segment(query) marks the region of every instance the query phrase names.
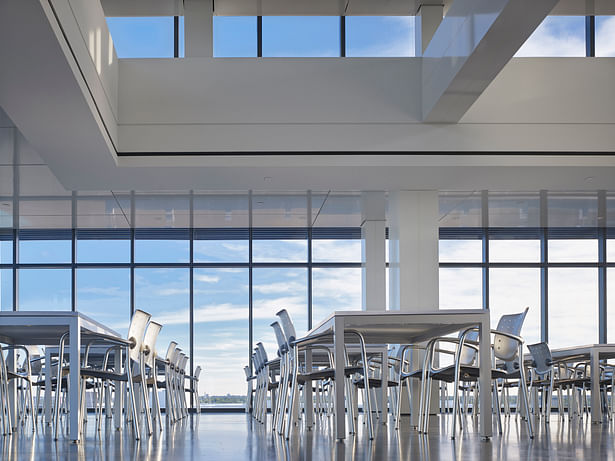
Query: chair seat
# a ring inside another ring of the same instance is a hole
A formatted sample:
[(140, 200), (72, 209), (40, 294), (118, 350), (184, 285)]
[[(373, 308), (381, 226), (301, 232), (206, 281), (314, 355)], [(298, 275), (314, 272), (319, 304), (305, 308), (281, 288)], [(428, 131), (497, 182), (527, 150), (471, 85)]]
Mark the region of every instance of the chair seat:
[(82, 377), (90, 377), (94, 378), (111, 380), (127, 382), (129, 377), (125, 374), (121, 374), (109, 371), (100, 370), (87, 368), (82, 368), (81, 373)]
[[(382, 385), (382, 380), (379, 378), (369, 378), (369, 384), (370, 388), (380, 388)], [(359, 389), (363, 389), (365, 385), (364, 380), (363, 378), (356, 378), (358, 379), (353, 380), (353, 384), (355, 384)], [(393, 387), (398, 386), (398, 382), (394, 381), (387, 381), (387, 386), (389, 387)]]
[[(449, 366), (431, 373), (431, 377), (434, 379), (446, 382), (455, 382), (455, 368), (454, 364)], [(477, 381), (480, 375), (479, 367), (462, 365), (460, 368), (460, 381)], [(517, 379), (520, 377), (520, 373), (516, 371), (509, 373), (503, 370), (492, 368), (491, 371), (491, 379)]]

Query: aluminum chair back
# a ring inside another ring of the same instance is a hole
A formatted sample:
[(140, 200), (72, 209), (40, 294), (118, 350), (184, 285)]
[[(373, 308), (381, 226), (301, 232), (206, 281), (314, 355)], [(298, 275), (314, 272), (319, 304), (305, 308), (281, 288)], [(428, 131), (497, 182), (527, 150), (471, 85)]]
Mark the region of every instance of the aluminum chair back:
[(281, 326), (288, 344), (289, 348), (293, 348), (292, 343), (297, 339), (297, 335), (292, 321), (286, 309), (283, 309), (276, 313), (276, 314), (280, 319)]
[(198, 365), (194, 371), (193, 376), (194, 380), (198, 382), (202, 369), (200, 365), (199, 366)]
[[(477, 356), (477, 352), (476, 348), (464, 344), (464, 345), (461, 351), (459, 360), (461, 365), (468, 366), (473, 365), (475, 361)], [(478, 342), (479, 336), (479, 331), (470, 331), (465, 334), (465, 341)], [(463, 334), (463, 330), (459, 335), (460, 339)]]
[(161, 324), (151, 320), (147, 327), (143, 340), (142, 348), (145, 358), (145, 365), (154, 370), (155, 365), (155, 361), (156, 353), (155, 347), (157, 338), (162, 326)]
[(130, 347), (130, 358), (134, 361), (139, 361), (140, 355), (142, 348), (143, 340), (146, 328), (151, 316), (150, 314), (138, 309), (133, 314), (128, 332), (128, 340), (133, 341), (134, 346)]
[[(498, 335), (497, 332), (494, 336), (494, 340), (493, 347), (496, 358), (506, 362), (512, 362), (516, 357), (518, 352), (519, 344), (516, 340), (503, 335)], [(504, 333), (508, 333), (516, 336), (520, 336), (521, 331), (529, 306), (525, 310), (517, 314), (511, 314), (502, 316), (499, 321), (496, 330)]]
[(279, 322), (275, 321), (269, 326), (272, 326), (275, 334), (279, 349), (278, 350), (278, 354), (281, 358), (288, 350), (288, 344), (285, 336), (279, 323)]
[(266, 351), (262, 343), (263, 342), (258, 342), (257, 345), (258, 350), (260, 354), (262, 362), (262, 365), (266, 364), (268, 360), (267, 356)]
[(534, 344), (527, 346), (529, 350), (534, 362), (533, 366), (535, 370), (538, 375), (544, 375), (552, 371), (553, 364), (551, 352), (546, 342), (542, 342)]

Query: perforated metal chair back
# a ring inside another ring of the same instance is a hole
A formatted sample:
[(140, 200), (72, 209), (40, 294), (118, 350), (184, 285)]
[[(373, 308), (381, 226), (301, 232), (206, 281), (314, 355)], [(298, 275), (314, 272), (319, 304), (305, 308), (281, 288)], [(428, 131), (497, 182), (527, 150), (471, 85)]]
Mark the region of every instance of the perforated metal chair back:
[(275, 314), (280, 318), (280, 323), (284, 333), (288, 346), (292, 348), (292, 343), (297, 339), (297, 335), (292, 321), (286, 309), (283, 309)]
[[(518, 351), (518, 342), (513, 339), (503, 335), (498, 335), (497, 332), (494, 336), (494, 340), (493, 347), (496, 358), (506, 362), (513, 361), (517, 355)], [(526, 307), (526, 309), (520, 313), (516, 314), (510, 314), (502, 316), (499, 321), (495, 330), (514, 335), (519, 337), (529, 307)]]
[(166, 360), (167, 360), (171, 363), (172, 363), (172, 359), (174, 354), (177, 347), (177, 343), (175, 341), (171, 341), (167, 349), (166, 356)]
[(262, 343), (263, 342), (258, 342), (257, 345), (258, 351), (260, 355), (262, 362), (262, 364), (265, 364), (268, 360), (267, 356), (266, 351)]
[(193, 378), (198, 381), (200, 374), (202, 370), (201, 366), (199, 364), (194, 371)]
[(278, 345), (279, 349), (278, 352), (280, 356), (281, 356), (288, 351), (288, 345), (286, 341), (286, 338), (280, 326), (279, 322), (275, 321), (270, 325), (273, 327)]
[(156, 349), (156, 344), (157, 338), (162, 327), (163, 326), (159, 323), (151, 320), (147, 327), (143, 340), (142, 349), (144, 353), (145, 359), (145, 364), (149, 367), (153, 369), (155, 365)]
[(128, 339), (134, 341), (134, 347), (131, 347), (130, 352), (130, 358), (134, 361), (138, 361), (146, 328), (151, 316), (150, 314), (138, 309), (134, 313), (128, 331)]
[(550, 349), (546, 342), (542, 342), (534, 344), (527, 346), (533, 359), (534, 363), (534, 368), (537, 374), (544, 375), (552, 370), (552, 357)]
[[(477, 354), (477, 350), (473, 347), (464, 344), (460, 356), (460, 364), (469, 366), (474, 364)], [(479, 331), (471, 331), (465, 334), (465, 341), (477, 342), (479, 338)], [(464, 333), (460, 332), (459, 337)]]

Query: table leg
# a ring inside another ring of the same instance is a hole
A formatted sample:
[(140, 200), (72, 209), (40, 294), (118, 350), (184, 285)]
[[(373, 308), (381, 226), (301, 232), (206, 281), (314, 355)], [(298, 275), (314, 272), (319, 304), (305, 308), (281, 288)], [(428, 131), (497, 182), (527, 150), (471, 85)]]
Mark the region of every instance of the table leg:
[[(17, 379), (10, 379), (8, 382), (8, 402), (11, 414), (10, 416), (9, 424), (11, 428), (11, 432), (16, 432), (18, 424), (17, 405)], [(6, 364), (7, 370), (14, 373), (17, 371), (16, 360), (16, 353), (14, 349), (10, 349), (8, 353)]]
[(381, 352), (381, 362), (382, 366), (381, 381), (381, 403), (380, 407), (381, 413), (381, 423), (386, 426), (388, 418), (388, 373), (389, 375), (388, 366), (388, 349), (385, 345)]
[(601, 413), (600, 394), (599, 383), (600, 379), (599, 358), (599, 350), (595, 347), (591, 349), (590, 356), (590, 365), (591, 395), (591, 419), (593, 424), (597, 424), (601, 423)]
[[(313, 406), (312, 383), (310, 382), (304, 386), (305, 409), (306, 425), (306, 429), (311, 430), (313, 425)], [(305, 350), (306, 368), (307, 373), (312, 370), (312, 352), (310, 348)]]
[(344, 344), (345, 340), (343, 319), (336, 317), (334, 324), (334, 349), (335, 371), (335, 382), (336, 436), (337, 439), (344, 439), (346, 434), (345, 423), (345, 402), (344, 398), (345, 390), (344, 381), (345, 357)]
[(81, 321), (78, 317), (70, 320), (70, 326), (69, 334), (70, 346), (70, 364), (69, 377), (70, 387), (69, 404), (70, 408), (69, 419), (70, 423), (69, 428), (69, 437), (71, 441), (78, 442), (80, 438), (81, 419), (79, 402), (80, 398), (80, 360), (81, 338), (80, 333)]
[(492, 413), (491, 390), (491, 361), (490, 330), (489, 319), (487, 315), (487, 319), (482, 321), (480, 325), (480, 416), (480, 434), (483, 439), (492, 438)]
[[(123, 397), (125, 392), (123, 383), (117, 382), (116, 384), (114, 401), (113, 414), (114, 421), (116, 430), (121, 430), (122, 423), (122, 419)], [(115, 349), (114, 356), (114, 360), (115, 370), (118, 372), (122, 372), (122, 349), (118, 347)], [(165, 399), (165, 411), (168, 415), (169, 407), (169, 403)], [(157, 376), (155, 372), (153, 376)], [(165, 396), (169, 394), (165, 394)]]
[(52, 379), (51, 372), (52, 374), (51, 359), (51, 347), (45, 347), (45, 356), (44, 377), (45, 381), (44, 398), (44, 421), (50, 426), (52, 422), (52, 408), (51, 404), (52, 384)]

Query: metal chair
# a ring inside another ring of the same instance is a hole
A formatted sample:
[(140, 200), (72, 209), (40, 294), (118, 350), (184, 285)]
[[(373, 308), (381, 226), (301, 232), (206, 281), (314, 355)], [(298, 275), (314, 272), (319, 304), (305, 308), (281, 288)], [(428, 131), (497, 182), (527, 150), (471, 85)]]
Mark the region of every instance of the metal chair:
[[(421, 393), (421, 399), (422, 403), (420, 431), (426, 433), (428, 426), (428, 412), (431, 396), (431, 384), (433, 380), (441, 380), (454, 383), (454, 392), (452, 438), (456, 436), (456, 424), (458, 413), (461, 409), (459, 391), (461, 382), (477, 382), (479, 377), (479, 366), (473, 363), (469, 364), (465, 363), (469, 355), (476, 355), (476, 349), (469, 348), (478, 338), (478, 329), (470, 328), (461, 332), (458, 339), (450, 338), (435, 338), (428, 343), (423, 370), (423, 387)], [(523, 360), (523, 339), (519, 336), (529, 307), (524, 310), (517, 314), (505, 315), (501, 317), (495, 330), (490, 330), (493, 335), (492, 352), (492, 363), (491, 378), (493, 382), (493, 394), (494, 406), (497, 410), (498, 426), (500, 433), (502, 432), (497, 380), (518, 380), (527, 423), (529, 437), (533, 439), (533, 427), (529, 411), (529, 403), (527, 385), (524, 367), (519, 365)], [(446, 367), (440, 368), (435, 367), (434, 360), (436, 344), (441, 341), (457, 343), (454, 364)], [(502, 369), (495, 367), (496, 359), (507, 365)], [(491, 411), (491, 409), (482, 409), (482, 411)]]
[[(123, 394), (122, 387), (124, 383), (127, 387), (131, 418), (136, 440), (140, 438), (140, 428), (138, 419), (135, 392), (135, 383), (133, 379), (133, 362), (139, 369), (141, 365), (143, 340), (146, 328), (152, 315), (141, 310), (136, 310), (133, 315), (128, 332), (127, 339), (118, 338), (99, 335), (99, 340), (107, 344), (111, 344), (118, 349), (116, 353), (125, 352), (123, 370), (109, 370), (105, 368), (96, 369), (92, 367), (87, 367), (87, 348), (84, 361), (85, 367), (81, 368), (82, 384), (85, 385), (85, 378), (92, 378), (107, 381), (112, 381), (116, 383), (116, 392)], [(54, 420), (54, 428), (55, 440), (58, 440), (59, 420), (59, 403), (60, 393), (56, 391), (56, 396)], [(59, 348), (59, 363), (62, 364), (64, 359), (64, 349), (67, 333), (61, 337)], [(58, 366), (57, 382), (60, 383), (62, 378), (62, 366)], [(145, 407), (148, 408), (146, 393), (141, 392)], [(152, 433), (151, 422), (148, 418), (148, 434)], [(80, 409), (71, 409), (71, 411), (80, 411)]]

